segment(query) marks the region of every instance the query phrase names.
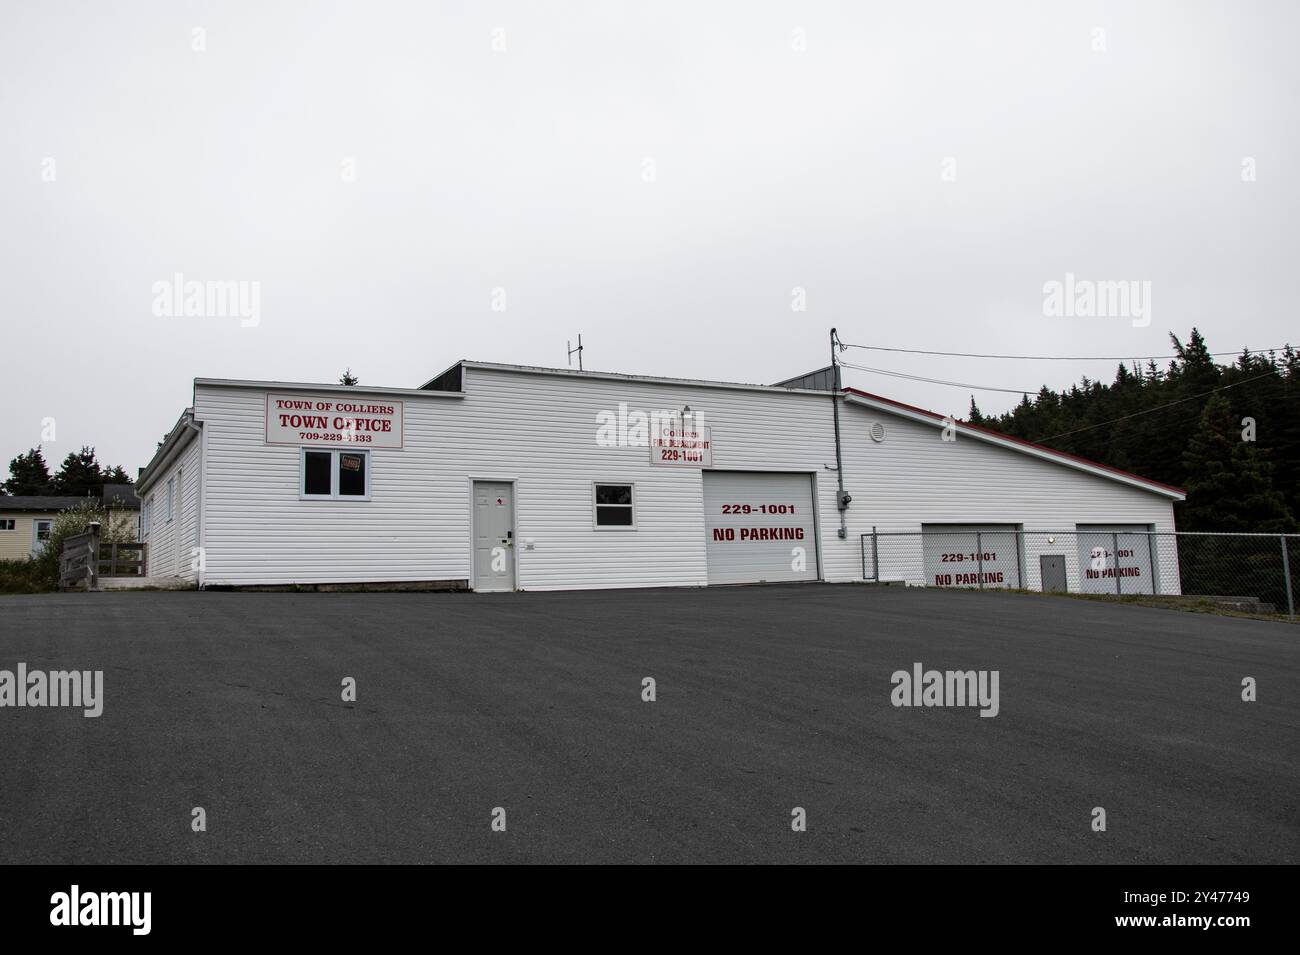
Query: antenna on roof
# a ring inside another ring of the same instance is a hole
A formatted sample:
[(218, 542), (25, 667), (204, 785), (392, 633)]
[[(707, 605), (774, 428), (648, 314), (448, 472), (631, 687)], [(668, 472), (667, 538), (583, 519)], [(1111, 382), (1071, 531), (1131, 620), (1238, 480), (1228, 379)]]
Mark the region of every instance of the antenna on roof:
[(583, 371), (582, 358), (583, 345), (582, 344), (581, 333), (578, 333), (578, 345), (574, 348), (569, 340), (565, 342), (568, 349), (568, 363), (571, 368), (572, 362), (572, 356), (576, 353), (578, 356), (579, 370)]

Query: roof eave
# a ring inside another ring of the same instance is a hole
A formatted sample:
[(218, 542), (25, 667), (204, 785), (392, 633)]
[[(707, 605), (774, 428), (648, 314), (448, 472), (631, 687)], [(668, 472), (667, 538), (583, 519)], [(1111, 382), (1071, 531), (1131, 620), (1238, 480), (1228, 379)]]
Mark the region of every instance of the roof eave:
[(464, 392), (431, 391), (419, 389), (388, 387), (349, 386), (331, 383), (292, 382), (205, 378), (194, 378), (194, 386), (222, 387), (271, 391), (307, 390), (321, 392), (340, 392), (352, 394), (380, 394), (385, 395), (433, 398), (453, 398), (464, 397)]
[(806, 394), (826, 397), (832, 395), (833, 391), (782, 387), (775, 385), (645, 376), (610, 372), (555, 368), (463, 360), (451, 366), (448, 371), (459, 365), (466, 368), (527, 375), (565, 377), (590, 380), (612, 381), (624, 383), (740, 391), (753, 391), (777, 394)]
[(176, 456), (200, 431), (201, 425), (195, 422), (192, 408), (187, 408), (182, 414), (148, 464), (140, 473), (135, 484), (137, 498), (143, 499), (142, 495), (165, 470), (167, 466)]

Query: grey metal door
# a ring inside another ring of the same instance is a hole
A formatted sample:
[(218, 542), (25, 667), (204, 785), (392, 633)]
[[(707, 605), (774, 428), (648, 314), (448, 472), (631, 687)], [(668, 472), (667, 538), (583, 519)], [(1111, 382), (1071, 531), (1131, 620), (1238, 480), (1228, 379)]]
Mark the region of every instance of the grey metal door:
[(1040, 555), (1041, 586), (1042, 592), (1067, 592), (1068, 588), (1064, 555)]
[(506, 482), (477, 482), (473, 483), (474, 516), (474, 589), (478, 591), (512, 590), (516, 588), (513, 513), (513, 484)]

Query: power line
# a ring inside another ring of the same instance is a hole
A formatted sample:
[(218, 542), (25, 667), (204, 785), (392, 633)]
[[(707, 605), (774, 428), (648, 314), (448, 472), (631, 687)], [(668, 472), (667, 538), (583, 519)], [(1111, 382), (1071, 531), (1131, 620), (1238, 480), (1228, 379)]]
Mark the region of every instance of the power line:
[(1263, 378), (1271, 376), (1271, 372), (1240, 380), (1231, 384), (1217, 387), (1203, 393), (1176, 400), (1172, 402), (1080, 428), (1036, 440), (1038, 444), (1086, 431), (1171, 407), (1216, 393), (1223, 390)]
[(908, 374), (846, 362), (841, 360), (839, 364), (844, 367), (904, 379), (967, 389), (1025, 395), (1032, 393), (1036, 393), (1041, 389), (1011, 389), (1000, 387), (984, 386)]
[[(1271, 376), (1273, 372), (1267, 372), (1226, 385), (1220, 386), (1205, 392), (1180, 399), (1172, 402), (1080, 428), (1035, 440), (1041, 443), (1087, 431), (1172, 407), (1247, 383)], [(900, 378), (967, 389), (1027, 395), (1034, 389), (1022, 390), (983, 386), (907, 374), (841, 361), (840, 364), (844, 367)]]
[[(988, 354), (952, 352), (899, 348), (843, 343), (845, 348), (858, 348), (868, 350), (937, 356), (991, 359), (1074, 361), (1126, 361), (1171, 360), (1183, 358), (1178, 355), (1146, 356), (1063, 356)], [(1263, 349), (1243, 349), (1257, 355), (1283, 350), (1285, 346)], [(1241, 355), (1241, 351), (1205, 353), (1212, 357), (1220, 357), (1230, 355)]]

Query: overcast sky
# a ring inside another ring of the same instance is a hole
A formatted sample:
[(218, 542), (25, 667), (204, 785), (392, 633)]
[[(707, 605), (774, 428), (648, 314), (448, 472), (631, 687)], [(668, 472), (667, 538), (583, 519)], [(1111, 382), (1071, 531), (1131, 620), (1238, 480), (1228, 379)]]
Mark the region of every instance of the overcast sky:
[[(587, 369), (768, 383), (826, 364), (830, 326), (847, 342), (950, 351), (1139, 356), (1168, 354), (1167, 334), (1200, 326), (1215, 351), (1300, 341), (1295, 313), (1300, 5), (1291, 2), (951, 3), (690, 2), (566, 3), (5, 2), (0, 40), (0, 261), (5, 353), (0, 449), (4, 461), (40, 441), (44, 419), (54, 418), (56, 438), (43, 444), (52, 466), (83, 443), (134, 474), (188, 402), (195, 376), (331, 382), (349, 365), (364, 384), (415, 387), (459, 358), (564, 367), (566, 340), (583, 333)], [(976, 361), (849, 351), (848, 360), (889, 370), (1000, 387), (1065, 386), (1083, 374), (1112, 378), (1115, 364)], [(1045, 315), (1045, 282), (1078, 280), (1150, 282), (1150, 318)], [(155, 288), (179, 272), (189, 281), (259, 283), (259, 318), (159, 316)], [(962, 416), (972, 391), (848, 370), (845, 383)], [(1010, 408), (1018, 395), (974, 392), (984, 412)]]

